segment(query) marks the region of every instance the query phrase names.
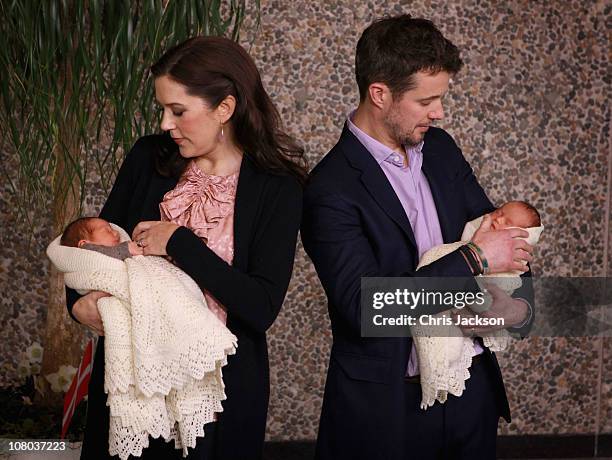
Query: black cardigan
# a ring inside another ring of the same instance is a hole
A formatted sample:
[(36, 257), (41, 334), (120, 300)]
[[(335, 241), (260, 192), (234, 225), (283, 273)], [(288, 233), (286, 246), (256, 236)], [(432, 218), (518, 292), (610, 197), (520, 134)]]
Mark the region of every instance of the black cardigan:
[[(231, 266), (215, 254), (189, 229), (181, 227), (174, 232), (167, 244), (167, 254), (203, 288), (209, 291), (227, 310), (227, 326), (238, 338), (238, 352), (230, 357), (223, 371), (227, 400), (223, 402), (224, 411), (220, 414), (214, 434), (215, 459), (260, 459), (263, 446), (269, 394), (269, 367), (265, 332), (272, 325), (280, 310), (290, 281), (302, 208), (302, 188), (294, 177), (268, 174), (257, 169), (246, 154), (242, 162), (237, 186), (234, 215), (234, 260)], [(160, 219), (159, 206), (164, 194), (176, 186), (176, 179), (161, 177), (154, 168), (154, 156), (161, 140), (159, 136), (149, 136), (139, 139), (124, 161), (111, 192), (101, 212), (101, 217), (122, 227), (130, 234), (139, 221)], [(98, 459), (101, 452), (108, 452), (108, 410), (105, 404), (106, 396), (103, 392), (103, 340), (99, 340), (90, 389), (87, 426), (83, 452)], [(68, 312), (79, 296), (68, 289)], [(143, 458), (159, 457), (149, 450), (144, 453)], [(176, 450), (177, 459), (181, 451)]]

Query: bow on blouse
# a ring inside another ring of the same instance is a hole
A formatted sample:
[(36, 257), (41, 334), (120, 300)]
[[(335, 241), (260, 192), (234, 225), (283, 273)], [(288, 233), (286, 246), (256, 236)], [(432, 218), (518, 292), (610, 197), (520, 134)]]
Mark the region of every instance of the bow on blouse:
[(201, 238), (207, 240), (209, 230), (217, 226), (221, 220), (233, 211), (238, 172), (229, 176), (217, 176), (206, 174), (198, 168), (195, 162), (191, 161), (175, 188), (165, 194), (160, 206), (161, 220), (170, 221), (190, 229)]

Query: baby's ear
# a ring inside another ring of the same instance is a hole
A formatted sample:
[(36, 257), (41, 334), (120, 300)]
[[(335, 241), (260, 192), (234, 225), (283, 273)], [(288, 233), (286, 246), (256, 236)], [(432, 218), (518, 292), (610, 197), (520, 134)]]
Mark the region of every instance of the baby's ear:
[(479, 230), (481, 229), (485, 231), (489, 231), (491, 229), (491, 225), (493, 221), (493, 218), (492, 213), (489, 213), (484, 215), (480, 225)]
[(84, 244), (88, 243), (88, 241), (83, 239), (81, 241), (80, 239), (77, 245), (78, 248), (81, 248)]

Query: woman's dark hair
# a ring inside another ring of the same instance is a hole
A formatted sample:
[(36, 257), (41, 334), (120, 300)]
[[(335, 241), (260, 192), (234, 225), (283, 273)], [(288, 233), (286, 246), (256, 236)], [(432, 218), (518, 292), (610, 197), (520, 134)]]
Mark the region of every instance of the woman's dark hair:
[[(236, 100), (236, 107), (230, 120), (236, 141), (258, 168), (276, 174), (292, 174), (303, 184), (307, 176), (307, 165), (304, 155), (304, 149), (290, 136), (283, 131), (279, 114), (263, 86), (260, 75), (253, 60), (243, 48), (232, 40), (221, 37), (194, 37), (168, 50), (150, 69), (154, 77), (168, 76), (176, 82), (186, 87), (188, 94), (200, 97), (214, 110), (227, 96), (232, 95)], [(162, 175), (178, 177), (183, 172), (188, 160), (181, 157), (178, 148), (169, 137), (160, 150), (157, 163), (158, 170)]]
[(390, 89), (393, 96), (398, 96), (414, 87), (414, 74), (420, 71), (434, 73), (445, 71), (455, 75), (463, 65), (458, 48), (446, 38), (442, 34), (431, 21), (419, 18), (412, 18), (409, 14), (397, 16), (379, 19), (366, 28), (357, 44), (355, 66), (356, 77), (361, 100), (365, 100), (370, 84), (377, 82), (385, 83)]

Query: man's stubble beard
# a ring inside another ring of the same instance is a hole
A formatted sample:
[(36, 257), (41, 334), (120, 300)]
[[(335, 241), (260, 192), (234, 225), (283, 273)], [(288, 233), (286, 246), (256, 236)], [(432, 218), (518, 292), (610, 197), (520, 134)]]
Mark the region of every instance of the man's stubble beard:
[(413, 133), (403, 133), (399, 121), (399, 117), (393, 108), (383, 121), (384, 124), (391, 138), (397, 143), (407, 148), (415, 147), (421, 143), (423, 139), (423, 135), (416, 139)]

